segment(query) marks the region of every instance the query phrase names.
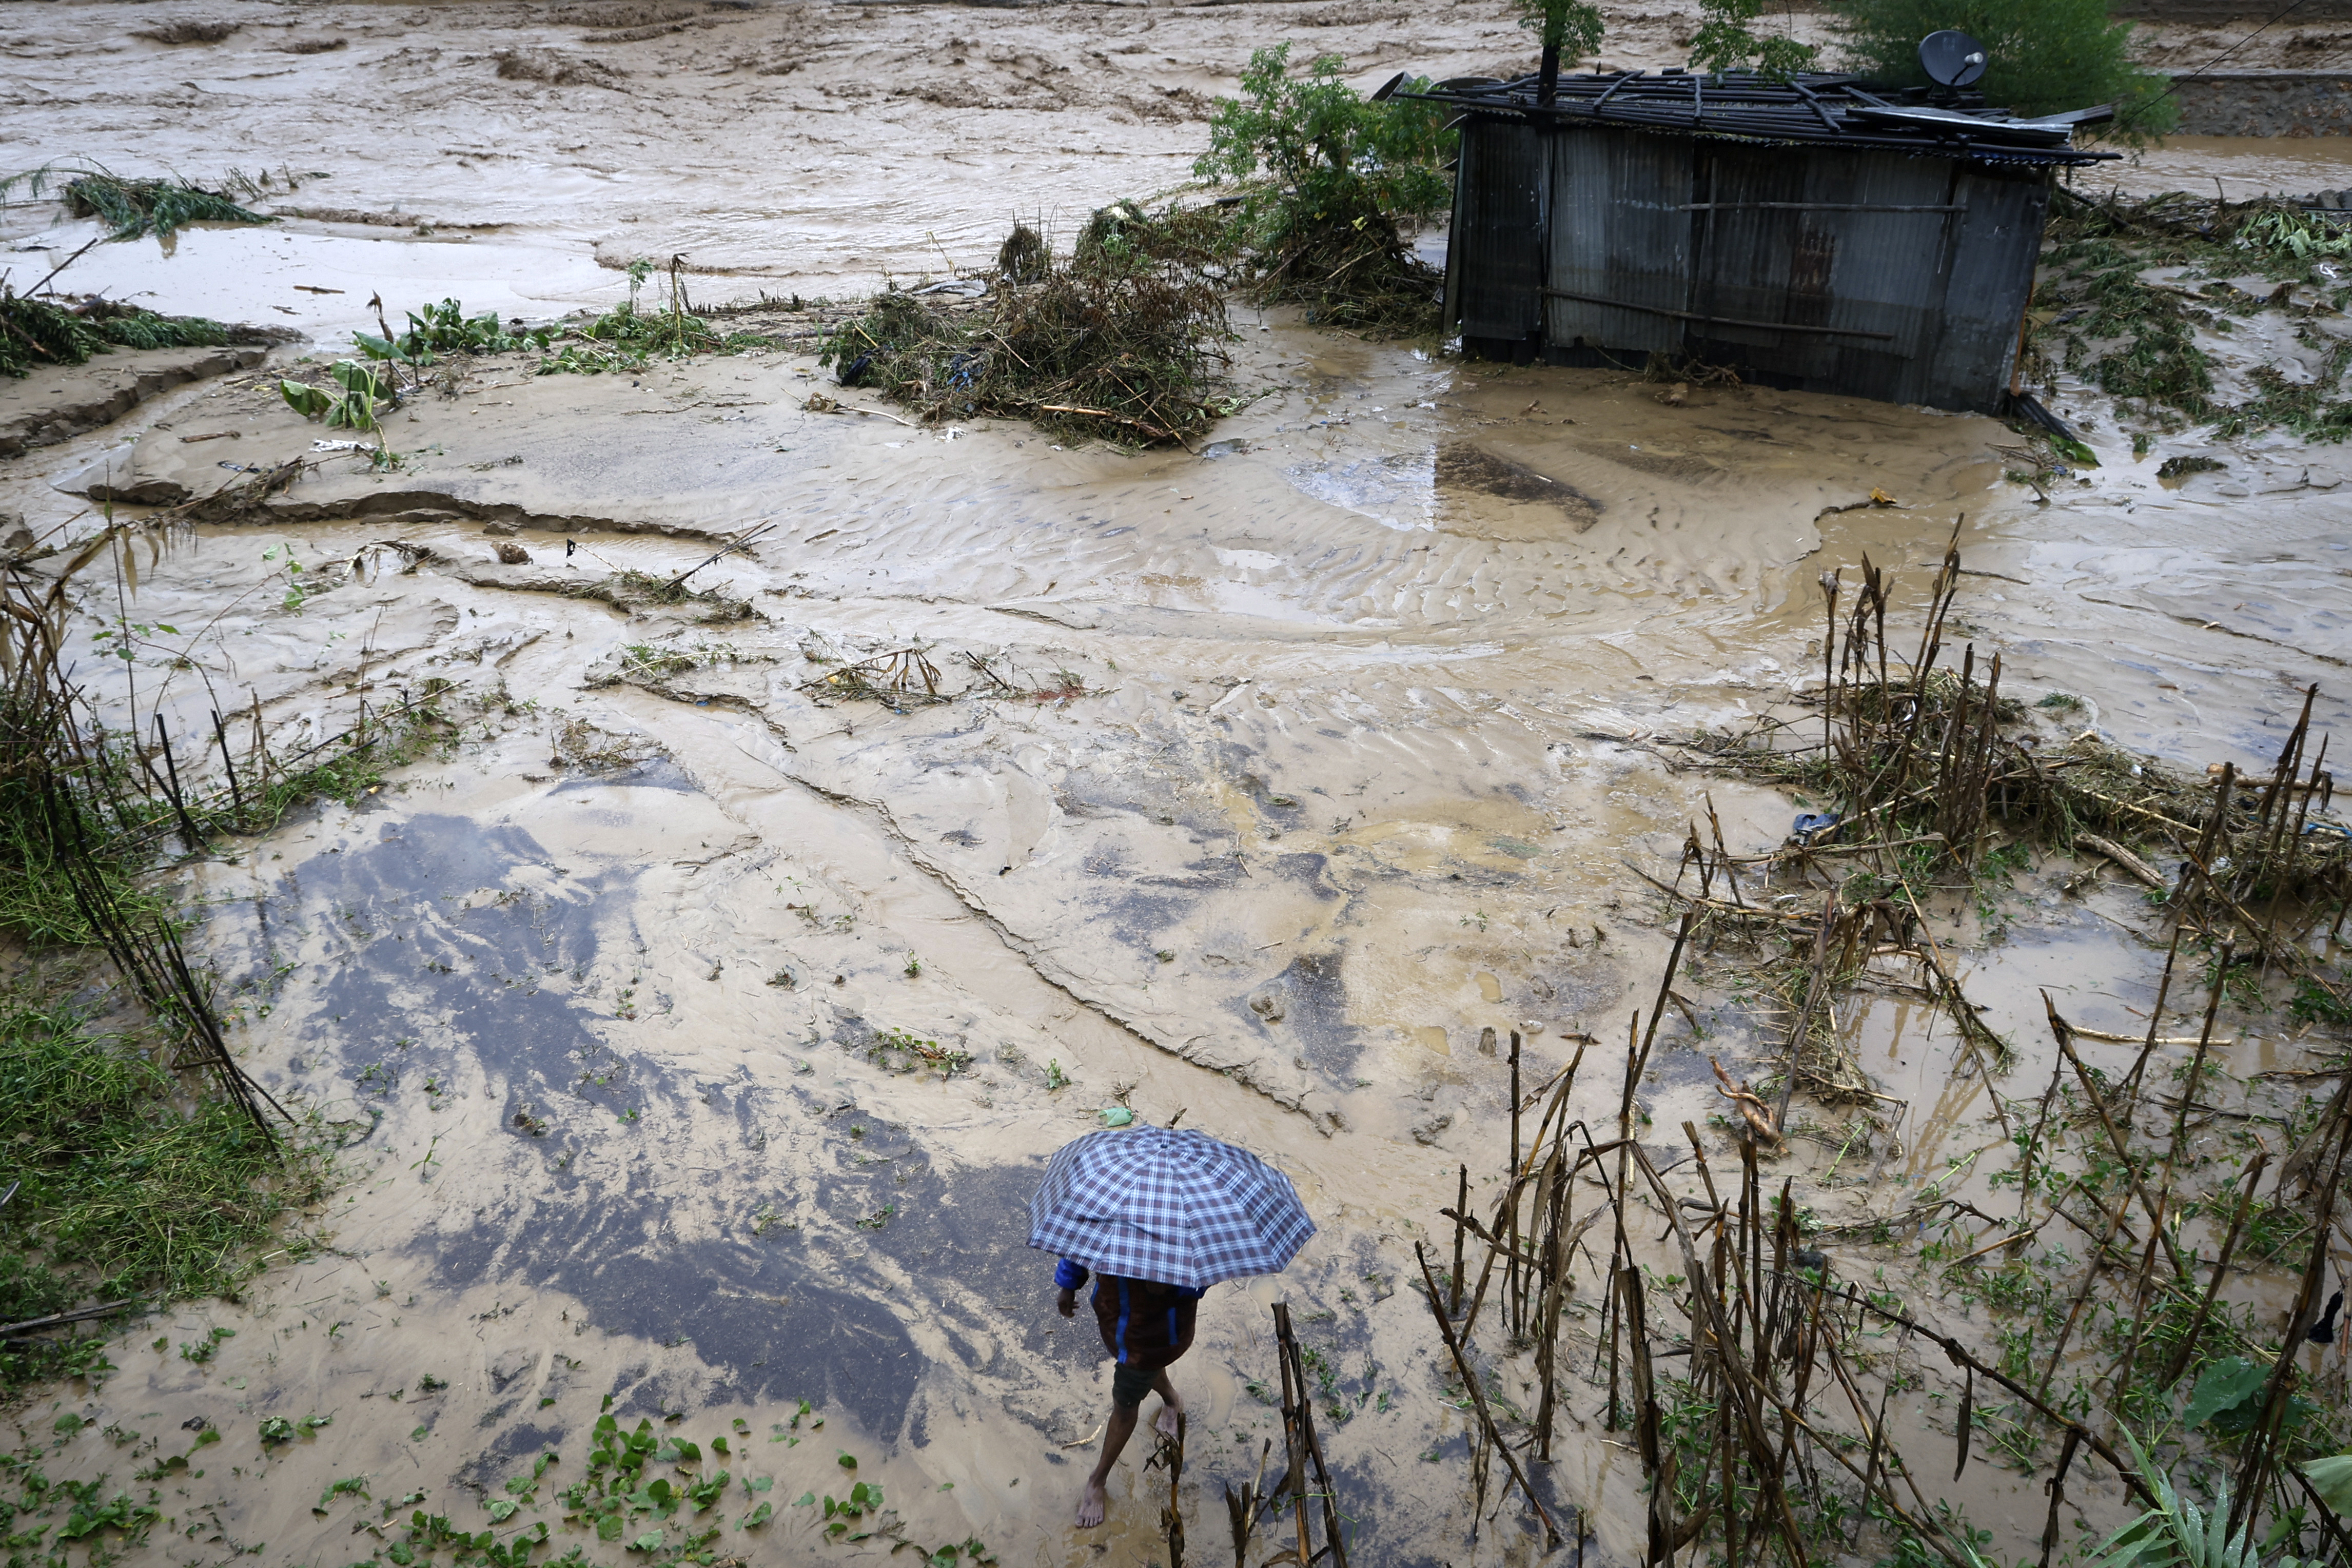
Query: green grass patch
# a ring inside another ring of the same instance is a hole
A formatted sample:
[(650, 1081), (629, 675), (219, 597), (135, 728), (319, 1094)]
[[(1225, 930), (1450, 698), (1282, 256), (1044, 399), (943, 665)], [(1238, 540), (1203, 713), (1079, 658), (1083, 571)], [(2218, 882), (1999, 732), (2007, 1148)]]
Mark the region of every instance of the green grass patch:
[[(84, 1006), (54, 1001), (67, 977), (54, 971), (30, 975), (0, 999), (0, 1146), (9, 1149), (8, 1171), (22, 1185), (0, 1214), (0, 1321), (21, 1321), (108, 1300), (231, 1297), (260, 1266), (258, 1258), (289, 1213), (315, 1200), (324, 1190), (324, 1163), (314, 1152), (289, 1146), (282, 1159), (238, 1109), (225, 1100), (192, 1100), (175, 1074), (152, 1058), (146, 1039), (99, 1028)], [(0, 1342), (0, 1388), (68, 1372), (95, 1371), (90, 1345), (47, 1336)]]
[[(670, 274), (667, 305), (647, 310), (639, 299), (644, 283), (653, 271), (652, 262), (641, 258), (629, 267), (630, 289), (628, 300), (574, 331), (572, 340), (541, 360), (537, 374), (597, 374), (641, 370), (655, 359), (677, 360), (703, 353), (725, 353), (766, 344), (770, 340), (756, 334), (721, 332), (690, 307), (680, 275), (674, 268)], [(535, 345), (545, 350), (551, 342), (547, 333), (532, 334)]]

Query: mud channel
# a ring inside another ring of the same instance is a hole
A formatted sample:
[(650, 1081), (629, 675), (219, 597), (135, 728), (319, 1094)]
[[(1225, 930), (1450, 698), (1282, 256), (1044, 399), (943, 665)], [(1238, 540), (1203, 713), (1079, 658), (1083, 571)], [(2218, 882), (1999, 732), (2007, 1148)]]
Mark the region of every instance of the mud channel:
[[(1186, 1493), (1196, 1552), (1221, 1552), (1221, 1499), (1277, 1433), (1267, 1305), (1286, 1299), (1330, 1375), (1325, 1438), (1361, 1563), (1533, 1562), (1540, 1553), (1509, 1506), (1470, 1543), (1466, 1415), (1449, 1398), (1412, 1261), (1464, 1165), (1494, 1168), (1509, 1087), (1481, 1031), (1522, 1031), (1534, 1081), (1650, 1002), (1673, 925), (1653, 887), (1711, 800), (1735, 854), (1780, 844), (1799, 801), (1700, 771), (1671, 742), (1779, 710), (1819, 668), (1822, 573), (1874, 560), (1915, 609), (1958, 521), (1965, 639), (2003, 655), (2012, 690), (2081, 699), (2067, 724), (2184, 767), (2268, 765), (2312, 682), (2320, 726), (2344, 735), (2352, 456), (2265, 437), (2176, 488), (2084, 388), (2066, 400), (2102, 463), (2037, 500), (1996, 421), (1759, 389), (1695, 389), (1676, 406), (1631, 374), (1478, 365), (1241, 312), (1233, 377), (1259, 396), (1200, 453), (1072, 450), (1009, 423), (913, 429), (887, 412), (810, 412), (830, 378), (790, 347), (603, 377), (533, 376), (530, 355), (483, 360), (386, 426), (397, 471), (330, 453), (261, 513), (165, 552), (124, 602), (82, 584), (83, 637), (121, 617), (169, 626), (137, 660), (87, 659), (93, 691), (195, 734), (219, 706), (292, 748), (446, 682), (459, 742), (354, 806), (327, 805), (183, 871), (244, 1064), (340, 1144), (318, 1251), (271, 1268), (243, 1301), (184, 1304), (121, 1333), (109, 1381), (58, 1388), (12, 1414), (53, 1475), (130, 1477), (212, 1424), (225, 1437), (163, 1483), (168, 1521), (130, 1559), (339, 1564), (385, 1553), (409, 1500), (472, 1523), (543, 1452), (562, 1454), (530, 1509), (572, 1479), (603, 1410), (704, 1443), (726, 1434), (778, 1518), (725, 1539), (746, 1561), (793, 1563), (980, 1539), (1006, 1563), (1164, 1561), (1139, 1445), (1098, 1532), (1068, 1526), (1109, 1378), (1090, 1327), (1056, 1319), (1023, 1206), (1045, 1156), (1116, 1104), (1246, 1144), (1288, 1170), (1322, 1229), (1289, 1275), (1213, 1291), (1179, 1381), (1194, 1403)], [(142, 5), (239, 24), (214, 46), (128, 38), (122, 6), (22, 6), (6, 22), (7, 160), (291, 171), (283, 226), (92, 251), (79, 284), (316, 335), (259, 366), (220, 366), (0, 463), (0, 503), (46, 536), (211, 489), (313, 447), (272, 377), (371, 317), (442, 296), (533, 318), (617, 298), (628, 259), (684, 255), (700, 296), (814, 297), (980, 263), (1016, 212), (1072, 226), (1101, 200), (1177, 184), (1248, 47), (1289, 37), (1345, 51), (1364, 78), (1518, 65), (1519, 37), (1494, 5), (1423, 16), (1374, 5), (1082, 7), (642, 5)], [(2020, 1044), (2011, 1097), (2051, 1071), (2038, 988), (2094, 1028), (2145, 1029), (2165, 942), (2131, 883), (2058, 889), (2065, 861), (1939, 933), (1991, 1026)], [(1786, 1156), (1856, 1279), (1915, 1267), (1865, 1227), (2000, 1135), (1928, 1010), (1874, 996), (1839, 1019), (1895, 1114), (1861, 1158), (1800, 1138)], [(1580, 1389), (1541, 1488), (1605, 1562), (1641, 1555), (1639, 1468)], [(1643, 1109), (1663, 1130), (1717, 1114), (1709, 1055), (1743, 1079), (1772, 1070), (1759, 1025), (1668, 1012)], [(888, 1498), (900, 1534), (835, 1543), (799, 1497), (845, 1490), (848, 1463)], [(760, 524), (770, 531), (690, 579), (709, 598), (628, 609), (575, 592), (630, 571), (667, 580)], [(2021, 1542), (2039, 1526), (2039, 1489), (1987, 1466), (1948, 1494)], [(845, 696), (829, 675), (911, 647), (939, 671), (939, 692)], [(5, 215), (11, 268), (45, 268), (90, 231), (32, 205)], [(2279, 1012), (2237, 1021), (2232, 1071), (2298, 1062), (2317, 1043)], [(2163, 177), (2222, 175), (2260, 149), (2182, 146)], [(257, 1423), (315, 1414), (332, 1423), (265, 1452)], [(1595, 1127), (1616, 1115), (1613, 1070), (1577, 1094)], [(1627, 49), (1669, 49), (1665, 13), (1633, 25)], [(1952, 1187), (1990, 1203), (1999, 1149)]]

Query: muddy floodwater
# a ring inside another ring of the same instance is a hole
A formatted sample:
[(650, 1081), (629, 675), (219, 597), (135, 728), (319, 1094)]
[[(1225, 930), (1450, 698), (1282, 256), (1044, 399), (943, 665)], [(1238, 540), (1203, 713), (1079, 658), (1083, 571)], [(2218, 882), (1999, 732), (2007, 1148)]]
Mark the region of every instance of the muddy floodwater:
[[(2316, 727), (2342, 735), (2352, 637), (2352, 451), (2277, 437), (2133, 447), (2095, 393), (2063, 393), (2101, 463), (2036, 495), (1995, 420), (1754, 388), (1665, 390), (1628, 373), (1480, 365), (1235, 307), (1232, 378), (1253, 399), (1199, 450), (1070, 449), (1021, 424), (909, 425), (869, 393), (843, 394), (801, 343), (597, 377), (534, 374), (530, 354), (478, 360), (385, 425), (396, 468), (332, 451), (258, 515), (196, 530), (124, 591), (78, 582), (80, 637), (124, 618), (159, 630), (131, 663), (83, 655), (92, 692), (197, 735), (218, 707), (287, 751), (429, 699), (458, 738), (352, 805), (328, 804), (180, 871), (241, 1061), (338, 1145), (317, 1251), (264, 1272), (242, 1301), (183, 1303), (121, 1333), (107, 1382), (56, 1388), (12, 1414), (30, 1442), (68, 1411), (90, 1425), (46, 1460), (52, 1474), (126, 1479), (212, 1425), (224, 1436), (163, 1482), (169, 1521), (133, 1557), (336, 1565), (387, 1552), (410, 1500), (479, 1529), (483, 1500), (558, 1452), (518, 1525), (577, 1477), (600, 1413), (735, 1451), (724, 1551), (780, 1564), (978, 1539), (1008, 1564), (1163, 1562), (1158, 1495), (1131, 1447), (1101, 1531), (1069, 1526), (1110, 1378), (1091, 1323), (1060, 1321), (1024, 1206), (1046, 1155), (1118, 1106), (1245, 1144), (1288, 1171), (1321, 1230), (1288, 1275), (1213, 1289), (1177, 1380), (1193, 1404), (1184, 1492), (1196, 1554), (1222, 1555), (1222, 1498), (1279, 1435), (1269, 1304), (1286, 1300), (1327, 1377), (1325, 1441), (1361, 1563), (1535, 1561), (1514, 1506), (1470, 1543), (1466, 1415), (1445, 1396), (1412, 1249), (1504, 1135), (1509, 1070), (1485, 1031), (1521, 1031), (1531, 1083), (1601, 1039), (1576, 1113), (1610, 1123), (1627, 1018), (1653, 999), (1674, 921), (1654, 888), (1710, 803), (1736, 855), (1779, 846), (1804, 802), (1699, 770), (1671, 742), (1780, 710), (1820, 668), (1822, 574), (1875, 562), (1914, 614), (1955, 530), (1967, 574), (1948, 637), (2003, 656), (2005, 690), (2180, 768), (2268, 765), (2314, 682)], [(1071, 232), (1096, 204), (1178, 185), (1251, 46), (1342, 48), (1358, 80), (1526, 66), (1501, 6), (926, 7), (611, 2), (567, 5), (22, 5), (4, 20), (6, 163), (86, 157), (125, 171), (275, 172), (280, 225), (93, 249), (75, 286), (315, 335), (0, 463), (0, 506), (60, 540), (90, 527), (106, 494), (166, 502), (298, 456), (322, 436), (277, 396), (277, 368), (431, 298), (540, 318), (620, 298), (629, 260), (681, 257), (698, 300), (829, 295), (982, 265), (1015, 214)], [(2040, 1092), (2042, 987), (2083, 1025), (2143, 1030), (2165, 943), (2136, 886), (2039, 882), (1939, 933), (1991, 1026), (2021, 1043), (2009, 1096)], [(2000, 1134), (1927, 1012), (1871, 996), (1839, 1021), (1896, 1114), (1865, 1162), (1803, 1139), (1777, 1161), (1847, 1234)], [(1643, 1550), (1639, 1467), (1579, 1384), (1543, 1495), (1586, 1510), (1587, 1550), (1622, 1563)], [(1717, 1113), (1709, 1055), (1745, 1079), (1772, 1070), (1756, 1028), (1668, 1011), (1643, 1107), (1661, 1131)], [(26, 282), (93, 235), (47, 204), (0, 212), (1, 264)], [(829, 1543), (814, 1506), (856, 1480), (882, 1488), (901, 1536)], [(1981, 1524), (2040, 1517), (2039, 1487), (1985, 1466), (1952, 1492)], [(2149, 155), (2168, 184), (2222, 178), (2264, 152), (2188, 143)], [(2231, 1071), (2302, 1059), (2284, 1013), (2245, 1021)], [(624, 608), (578, 590), (695, 569), (686, 604)], [(130, 16), (235, 20), (215, 43), (171, 47), (129, 36)], [(1632, 26), (1628, 58), (1672, 56), (1665, 15)], [(1850, 1239), (1829, 1248), (1859, 1279), (1895, 1256)], [(2226, 467), (2159, 483), (2167, 457), (2212, 451)], [(332, 1418), (265, 1452), (260, 1420)]]

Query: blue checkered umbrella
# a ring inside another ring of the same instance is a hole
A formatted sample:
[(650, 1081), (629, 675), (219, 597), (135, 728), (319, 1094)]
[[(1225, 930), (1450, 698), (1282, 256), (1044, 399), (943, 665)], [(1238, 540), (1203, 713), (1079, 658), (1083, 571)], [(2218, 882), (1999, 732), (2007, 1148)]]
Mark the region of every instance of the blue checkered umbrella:
[(1280, 1272), (1316, 1230), (1287, 1178), (1255, 1156), (1196, 1131), (1140, 1127), (1088, 1133), (1057, 1151), (1031, 1205), (1031, 1244), (1099, 1272), (1198, 1289), (1233, 1278)]

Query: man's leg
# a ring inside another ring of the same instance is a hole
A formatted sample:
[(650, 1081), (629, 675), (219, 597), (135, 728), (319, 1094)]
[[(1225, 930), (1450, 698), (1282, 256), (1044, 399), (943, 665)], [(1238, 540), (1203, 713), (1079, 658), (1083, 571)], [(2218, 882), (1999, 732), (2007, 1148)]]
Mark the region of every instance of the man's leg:
[[(1113, 1409), (1104, 1429), (1103, 1446), (1097, 1465), (1085, 1485), (1076, 1513), (1076, 1523), (1082, 1529), (1101, 1524), (1108, 1512), (1107, 1479), (1139, 1423), (1144, 1387), (1138, 1386), (1143, 1380), (1122, 1368), (1115, 1372), (1113, 1383)], [(1176, 1417), (1184, 1408), (1181, 1396), (1175, 1391), (1165, 1368), (1152, 1376), (1148, 1391), (1159, 1393), (1163, 1404), (1156, 1424), (1157, 1429), (1171, 1436), (1176, 1433)], [(1135, 1404), (1121, 1404), (1122, 1396), (1132, 1393)]]
[(1140, 1404), (1121, 1406), (1116, 1401), (1104, 1430), (1103, 1444), (1098, 1461), (1085, 1485), (1076, 1512), (1076, 1524), (1080, 1528), (1091, 1528), (1102, 1524), (1108, 1510), (1107, 1478), (1138, 1424)]
[(1183, 1402), (1173, 1387), (1166, 1369), (1161, 1369), (1153, 1384), (1153, 1391), (1160, 1395), (1164, 1404), (1154, 1426), (1158, 1431), (1171, 1437), (1177, 1436), (1177, 1417), (1184, 1411)]

